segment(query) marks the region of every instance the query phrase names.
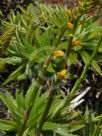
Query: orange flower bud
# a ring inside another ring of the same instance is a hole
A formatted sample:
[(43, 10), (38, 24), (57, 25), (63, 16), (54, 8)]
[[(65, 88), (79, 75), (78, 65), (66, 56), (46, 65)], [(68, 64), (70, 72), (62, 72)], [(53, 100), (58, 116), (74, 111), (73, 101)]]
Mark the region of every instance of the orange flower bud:
[(73, 42), (72, 47), (73, 45), (73, 47), (81, 44), (81, 41), (79, 40), (75, 40), (77, 41)]
[(66, 77), (67, 73), (67, 70), (65, 69), (61, 70), (63, 71), (58, 72), (57, 77), (58, 79), (62, 79)]
[(53, 51), (51, 55), (52, 55), (52, 56), (57, 58), (58, 57), (63, 57), (64, 56), (64, 52), (60, 50), (56, 50), (58, 51)]
[(67, 25), (69, 29), (73, 29), (74, 27), (75, 26), (71, 23), (69, 21)]

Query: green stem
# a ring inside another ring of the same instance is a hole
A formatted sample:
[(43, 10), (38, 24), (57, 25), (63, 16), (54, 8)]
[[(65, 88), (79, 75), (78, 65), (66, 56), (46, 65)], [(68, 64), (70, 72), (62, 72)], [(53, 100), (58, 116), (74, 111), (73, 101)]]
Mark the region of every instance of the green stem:
[(39, 135), (42, 129), (44, 123), (49, 112), (53, 99), (54, 94), (54, 90), (50, 90), (50, 92), (47, 104), (46, 105), (42, 116), (39, 124), (38, 130), (39, 134), (36, 135), (38, 136)]
[(49, 93), (48, 102), (47, 102), (43, 113), (40, 121), (39, 126), (37, 129), (37, 131), (36, 136), (40, 136), (41, 131), (47, 116), (51, 107), (53, 100), (56, 88), (56, 86), (54, 89), (54, 85), (55, 87), (57, 83), (58, 86), (59, 81), (58, 80), (54, 82), (56, 83), (53, 83)]
[(89, 67), (93, 60), (95, 55), (97, 52), (100, 45), (102, 41), (102, 36), (100, 40), (99, 41), (99, 42), (93, 52), (91, 57), (89, 61), (85, 66), (83, 71), (81, 75), (76, 82), (69, 95), (68, 95), (63, 103), (64, 104), (61, 104), (55, 112), (52, 118), (53, 119), (55, 119), (59, 114), (62, 109), (65, 108), (66, 104), (67, 106), (71, 100), (74, 96), (76, 94), (77, 90), (82, 82), (84, 80)]

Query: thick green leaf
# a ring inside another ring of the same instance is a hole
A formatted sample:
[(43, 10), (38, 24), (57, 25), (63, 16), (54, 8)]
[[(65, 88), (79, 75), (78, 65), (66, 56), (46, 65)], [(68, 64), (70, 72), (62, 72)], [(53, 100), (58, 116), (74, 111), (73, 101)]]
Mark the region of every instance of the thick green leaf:
[(77, 121), (75, 125), (72, 125), (71, 130), (70, 128), (69, 132), (72, 133), (79, 130), (83, 129), (83, 128), (86, 126), (78, 122)]
[(15, 120), (18, 122), (20, 122), (21, 118), (21, 117), (20, 113), (16, 110), (16, 101), (14, 100), (10, 94), (11, 93), (7, 93), (7, 95), (2, 95), (4, 94), (0, 93), (0, 98), (7, 107)]
[(17, 79), (17, 78), (21, 73), (25, 65), (24, 63), (23, 65), (22, 65), (16, 69), (13, 73), (11, 73), (7, 79), (3, 84), (4, 85), (5, 85), (12, 81)]
[(28, 134), (28, 136), (35, 136), (36, 134), (35, 133), (35, 129), (33, 128), (34, 129), (29, 129)]
[(49, 122), (45, 122), (43, 126), (43, 130), (54, 130), (58, 128), (67, 128), (68, 126), (68, 124), (64, 124), (56, 123)]
[(47, 91), (43, 94), (41, 96), (40, 92), (41, 94), (41, 90), (39, 90), (35, 100), (34, 107), (33, 105), (32, 111), (29, 118), (28, 123), (27, 123), (29, 127), (34, 127), (40, 119), (41, 118), (41, 114), (43, 113), (45, 107), (45, 103), (46, 104), (49, 93), (49, 91)]
[(27, 53), (31, 54), (32, 53), (34, 49), (30, 43), (29, 39), (28, 39), (24, 37), (22, 37), (23, 44), (25, 49), (25, 53)]
[(60, 135), (54, 135), (57, 136), (79, 136), (77, 135), (73, 135), (75, 134), (68, 133), (68, 130), (61, 128), (60, 127), (59, 129), (55, 130), (55, 133)]
[(5, 63), (9, 64), (16, 65), (22, 64), (22, 59), (19, 57), (14, 56), (12, 57), (8, 58), (10, 57), (6, 58), (5, 59)]
[(16, 99), (17, 107), (17, 111), (22, 115), (23, 115), (25, 108), (25, 100), (22, 92), (19, 92), (17, 89), (16, 92)]
[[(82, 50), (79, 52), (83, 59), (85, 63), (88, 63), (90, 59), (90, 56), (86, 51)], [(93, 59), (92, 64), (93, 68), (101, 75), (102, 75), (102, 71), (100, 67), (96, 61), (94, 60)]]
[(25, 130), (22, 136), (28, 136), (28, 134), (29, 128)]
[(52, 38), (53, 34), (54, 33), (51, 33), (49, 29), (46, 29), (41, 39), (43, 39), (41, 41), (41, 45), (42, 47), (47, 46), (51, 46), (51, 41), (53, 37)]
[(61, 43), (58, 45), (59, 48), (63, 50), (63, 49), (66, 50), (68, 45), (68, 43), (66, 41)]
[(41, 33), (39, 28), (38, 27), (35, 31), (35, 35), (34, 40), (36, 48), (42, 47), (41, 46), (41, 39), (42, 41), (41, 37)]
[[(25, 104), (27, 108), (31, 103), (32, 101), (32, 97), (35, 93), (35, 89), (34, 91), (35, 86), (41, 86), (36, 82), (38, 81), (32, 81), (32, 83), (27, 92), (25, 96)], [(38, 91), (39, 93), (39, 90)]]
[(78, 55), (75, 51), (71, 51), (69, 56), (68, 65), (72, 65), (73, 64), (77, 61)]
[(56, 71), (53, 69), (51, 62), (48, 66), (47, 71), (53, 73)]
[(0, 130), (9, 131), (15, 131), (17, 128), (17, 124), (13, 121), (0, 119)]
[(27, 79), (27, 76), (25, 72), (21, 74), (17, 77), (17, 80), (21, 81), (19, 80), (23, 80)]

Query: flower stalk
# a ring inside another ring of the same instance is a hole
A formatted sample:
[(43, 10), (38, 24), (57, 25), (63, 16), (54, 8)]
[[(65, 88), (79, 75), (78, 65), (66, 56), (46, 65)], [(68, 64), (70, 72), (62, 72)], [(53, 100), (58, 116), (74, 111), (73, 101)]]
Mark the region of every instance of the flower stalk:
[(36, 136), (40, 136), (41, 131), (44, 124), (46, 120), (46, 118), (48, 114), (53, 101), (54, 95), (56, 90), (53, 88), (53, 84), (49, 91), (49, 95), (48, 100), (46, 104), (45, 108), (40, 121), (38, 127), (36, 131)]
[(47, 102), (43, 113), (38, 127), (36, 131), (36, 136), (41, 136), (41, 131), (44, 124), (48, 115), (50, 109), (53, 102), (53, 100), (56, 90), (58, 87), (61, 80), (61, 79), (65, 78), (65, 77), (67, 73), (67, 69), (66, 71), (65, 69), (61, 71), (60, 74), (60, 78), (58, 78), (58, 75), (56, 81), (53, 81), (52, 85), (49, 91), (49, 95), (48, 100)]
[(52, 118), (53, 119), (55, 119), (59, 114), (62, 109), (66, 107), (66, 104), (68, 107), (68, 105), (71, 100), (75, 95), (78, 89), (82, 82), (85, 78), (88, 70), (94, 58), (94, 57), (96, 54), (100, 45), (101, 45), (102, 39), (102, 35), (99, 41), (99, 42), (94, 50), (88, 63), (85, 65), (84, 70), (83, 70), (81, 75), (77, 80), (69, 95), (68, 95), (64, 101), (56, 110)]

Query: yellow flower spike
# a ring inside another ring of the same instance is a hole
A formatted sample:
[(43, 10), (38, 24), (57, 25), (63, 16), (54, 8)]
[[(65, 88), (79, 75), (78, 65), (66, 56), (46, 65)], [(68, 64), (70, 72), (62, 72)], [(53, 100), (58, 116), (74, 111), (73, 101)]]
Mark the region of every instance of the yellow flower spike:
[(71, 10), (67, 10), (67, 14), (71, 17), (73, 17), (73, 14)]
[(71, 23), (69, 21), (67, 25), (69, 29), (73, 29), (74, 27), (75, 26)]
[(64, 52), (60, 50), (56, 50), (58, 51), (53, 51), (51, 55), (56, 58), (59, 57), (63, 57), (64, 56)]
[(81, 41), (79, 40), (75, 40), (77, 41), (73, 42), (72, 47), (76, 46), (81, 44)]
[(73, 38), (75, 36), (73, 34), (69, 34), (68, 36), (69, 38)]
[(67, 73), (67, 70), (65, 69), (61, 70), (63, 71), (58, 72), (57, 77), (58, 79), (62, 79), (66, 77)]

